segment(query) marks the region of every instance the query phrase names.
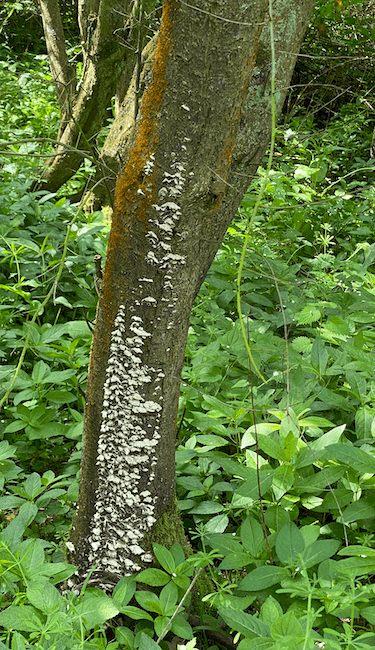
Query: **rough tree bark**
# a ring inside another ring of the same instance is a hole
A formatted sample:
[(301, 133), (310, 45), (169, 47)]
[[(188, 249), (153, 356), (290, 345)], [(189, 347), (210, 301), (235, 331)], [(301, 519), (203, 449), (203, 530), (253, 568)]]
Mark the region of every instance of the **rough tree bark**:
[[(192, 304), (230, 222), (270, 141), (270, 83), (271, 61), (268, 22), (268, 0), (201, 1), (195, 7), (182, 0), (165, 0), (161, 27), (149, 85), (144, 94), (141, 110), (127, 144), (126, 163), (118, 178), (112, 225), (92, 347), (87, 393), (79, 505), (72, 532), (73, 556), (83, 577), (95, 562), (98, 582), (116, 582), (120, 576), (134, 572), (152, 561), (151, 541), (156, 539), (169, 545), (181, 537), (174, 498), (176, 424), (180, 377)], [(276, 87), (277, 112), (280, 111), (314, 0), (278, 0), (275, 5)]]
[[(83, 52), (83, 71), (78, 91), (73, 84), (74, 73), (68, 63), (65, 50), (65, 40), (57, 0), (40, 0), (45, 35), (52, 73), (55, 84), (60, 88), (59, 100), (62, 107), (62, 122), (59, 132), (59, 145), (50, 164), (43, 173), (38, 183), (39, 187), (54, 192), (76, 172), (85, 157), (80, 151), (92, 153), (96, 145), (95, 138), (102, 127), (106, 111), (116, 91), (116, 87), (121, 77), (123, 83), (128, 84), (131, 78), (136, 60), (137, 28), (132, 15), (133, 0), (79, 0), (78, 19)], [(61, 82), (66, 90), (61, 90)]]
[(52, 77), (55, 85), (61, 113), (61, 120), (57, 139), (60, 139), (69, 119), (71, 113), (75, 95), (76, 81), (76, 74), (74, 66), (69, 63), (66, 51), (64, 31), (59, 8), (58, 0), (40, 0), (41, 13), (46, 42), (47, 50)]

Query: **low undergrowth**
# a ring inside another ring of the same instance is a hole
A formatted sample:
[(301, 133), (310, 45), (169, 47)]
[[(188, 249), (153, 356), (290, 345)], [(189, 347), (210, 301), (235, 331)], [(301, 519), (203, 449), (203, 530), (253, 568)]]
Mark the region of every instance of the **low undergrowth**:
[[(248, 346), (255, 363), (250, 363), (237, 314), (236, 280), (247, 224), (265, 172), (261, 167), (201, 289), (192, 314), (181, 393), (177, 457), (177, 495), (185, 529), (195, 552), (189, 559), (177, 543), (170, 549), (154, 545), (157, 567), (120, 580), (111, 597), (86, 583), (78, 595), (66, 587), (74, 568), (65, 561), (65, 547), (77, 498), (84, 395), (92, 327), (96, 304), (94, 254), (104, 256), (109, 225), (101, 211), (88, 216), (64, 199), (42, 192), (30, 193), (28, 175), (33, 159), (0, 155), (3, 168), (0, 189), (0, 284), (1, 396), (11, 389), (0, 423), (0, 649), (88, 649), (167, 650), (188, 639), (187, 649), (212, 646), (284, 650), (312, 650), (316, 646), (332, 650), (360, 650), (375, 646), (375, 504), (375, 435), (374, 380), (375, 260), (373, 162), (368, 155), (372, 130), (366, 102), (360, 96), (354, 103), (344, 104), (322, 132), (306, 110), (297, 111), (278, 133), (275, 160), (251, 238), (242, 275), (241, 300)], [(53, 126), (55, 105), (37, 90), (48, 74), (41, 56), (34, 77), (17, 65), (2, 65), (0, 73), (5, 91), (0, 117), (7, 140), (39, 138), (46, 115)], [(212, 593), (202, 593), (201, 621), (189, 617), (192, 586), (196, 591), (202, 568), (210, 574)], [(17, 97), (25, 112), (13, 119), (8, 105)], [(15, 144), (13, 153), (34, 153), (31, 144), (23, 151)], [(22, 368), (17, 364), (28, 338)], [(148, 591), (136, 589), (137, 582), (150, 587)]]

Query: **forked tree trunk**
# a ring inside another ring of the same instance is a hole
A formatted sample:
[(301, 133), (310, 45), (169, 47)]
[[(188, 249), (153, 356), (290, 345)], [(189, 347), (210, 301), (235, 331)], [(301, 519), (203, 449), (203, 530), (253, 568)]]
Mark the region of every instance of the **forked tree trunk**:
[[(154, 538), (169, 545), (181, 536), (174, 503), (176, 421), (180, 378), (192, 304), (217, 250), (270, 140), (270, 81), (271, 63), (268, 23), (268, 0), (235, 0), (215, 2), (201, 0), (198, 7), (176, 0), (166, 0), (150, 84), (145, 92), (139, 119), (135, 124), (124, 167), (117, 182), (114, 213), (92, 347), (86, 405), (79, 505), (71, 536), (74, 561), (79, 565), (81, 577), (96, 563), (95, 576), (100, 584), (116, 581), (122, 575), (135, 572), (152, 561), (151, 542)], [(277, 0), (275, 21), (277, 111), (280, 110), (314, 0)]]
[[(96, 137), (103, 125), (106, 111), (116, 90), (116, 86), (120, 78), (131, 79), (136, 59), (137, 27), (132, 19), (132, 0), (80, 0), (79, 5), (79, 25), (83, 50), (83, 71), (79, 89), (60, 99), (68, 109), (68, 114), (62, 113), (62, 127), (59, 131), (59, 145), (51, 162), (40, 178), (38, 186), (49, 191), (55, 191), (75, 173), (83, 161), (85, 152), (92, 155), (96, 147)], [(55, 0), (40, 0), (48, 52), (53, 52), (54, 64), (51, 68), (55, 83), (59, 85), (61, 75), (66, 66), (65, 44), (62, 28), (58, 29), (61, 19)]]
[(55, 85), (61, 113), (61, 120), (57, 140), (59, 140), (71, 115), (76, 91), (76, 75), (74, 66), (69, 63), (66, 51), (64, 31), (59, 8), (58, 0), (40, 0), (40, 5), (47, 50), (52, 77)]

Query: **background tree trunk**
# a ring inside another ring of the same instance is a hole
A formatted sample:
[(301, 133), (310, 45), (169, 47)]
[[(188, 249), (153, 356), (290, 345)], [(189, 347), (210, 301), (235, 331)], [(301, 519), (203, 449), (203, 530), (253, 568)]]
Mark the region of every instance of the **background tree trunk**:
[[(176, 423), (181, 370), (193, 301), (270, 140), (270, 85), (271, 61), (268, 24), (268, 0), (216, 2), (214, 15), (210, 1), (202, 1), (199, 8), (172, 0), (166, 0), (150, 83), (145, 92), (140, 113), (126, 147), (126, 161), (117, 183), (114, 213), (92, 347), (86, 405), (79, 505), (72, 531), (73, 556), (82, 577), (95, 562), (95, 575), (100, 583), (116, 581), (121, 575), (137, 571), (153, 558), (150, 552), (152, 538), (170, 544), (176, 520), (174, 501)], [(277, 112), (281, 108), (314, 0), (278, 0), (275, 22)]]
[(57, 138), (59, 140), (65, 128), (72, 110), (76, 90), (76, 75), (74, 66), (69, 63), (66, 51), (64, 31), (59, 8), (57, 0), (40, 0), (40, 5), (47, 50), (52, 77), (55, 84), (58, 99), (61, 113), (61, 121)]
[[(96, 145), (96, 137), (102, 127), (106, 111), (116, 90), (116, 86), (121, 76), (130, 82), (136, 59), (137, 27), (132, 19), (132, 0), (82, 0), (79, 4), (79, 25), (83, 49), (83, 72), (78, 91), (73, 94), (69, 106), (69, 121), (63, 116), (65, 127), (60, 130), (59, 141), (54, 158), (42, 175), (38, 186), (49, 191), (55, 191), (75, 173), (84, 159), (84, 152), (94, 153)], [(48, 12), (52, 22), (48, 24), (43, 20), (47, 45), (50, 41), (50, 30), (56, 30), (54, 50), (60, 60), (52, 72), (60, 75), (60, 69), (64, 68), (64, 60), (65, 44), (62, 31), (58, 31), (56, 27), (61, 19), (56, 7), (54, 13)], [(54, 0), (41, 0), (41, 7), (44, 2), (52, 3)], [(59, 83), (59, 79), (54, 77), (55, 83)]]

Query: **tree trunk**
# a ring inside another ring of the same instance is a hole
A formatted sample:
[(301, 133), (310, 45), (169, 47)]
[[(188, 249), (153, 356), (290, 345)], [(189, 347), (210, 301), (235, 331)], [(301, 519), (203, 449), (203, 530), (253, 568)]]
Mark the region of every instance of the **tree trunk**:
[(125, 96), (117, 110), (116, 115), (98, 158), (97, 171), (92, 183), (92, 188), (89, 193), (92, 210), (100, 209), (102, 205), (109, 205), (113, 206), (116, 180), (126, 158), (129, 143), (136, 117), (141, 106), (145, 83), (149, 78), (154, 61), (158, 37), (158, 32), (148, 43), (142, 53), (141, 64), (142, 68), (139, 77), (137, 67), (134, 71)]
[(61, 113), (61, 121), (57, 140), (60, 138), (71, 114), (73, 104), (75, 95), (76, 79), (75, 68), (69, 63), (65, 47), (65, 40), (64, 31), (59, 8), (57, 0), (40, 0), (41, 13), (46, 42), (47, 50), (52, 77), (55, 84), (58, 99)]
[[(100, 584), (117, 580), (122, 575), (135, 572), (152, 561), (151, 542), (155, 538), (169, 546), (177, 519), (174, 501), (176, 423), (181, 370), (193, 301), (270, 140), (270, 84), (271, 62), (268, 23), (268, 0), (217, 2), (213, 12), (210, 0), (201, 0), (199, 8), (176, 0), (166, 0), (150, 84), (145, 92), (140, 113), (127, 144), (126, 162), (117, 182), (114, 213), (92, 347), (86, 403), (79, 506), (72, 530), (73, 556), (82, 577), (95, 562), (95, 575)], [(314, 0), (278, 0), (275, 24), (277, 112), (280, 111)]]
[[(85, 153), (95, 154), (96, 137), (102, 127), (106, 111), (116, 90), (117, 81), (124, 76), (130, 81), (136, 59), (136, 29), (131, 20), (132, 0), (82, 0), (79, 4), (79, 24), (83, 48), (83, 70), (80, 87), (70, 108), (69, 120), (64, 129), (60, 129), (59, 143), (51, 163), (43, 173), (38, 186), (49, 191), (55, 191), (75, 173), (83, 161)], [(57, 56), (61, 58), (66, 46), (61, 41), (56, 48)], [(48, 29), (57, 29), (53, 25), (45, 31), (47, 43), (50, 41)], [(59, 58), (58, 68), (64, 67), (63, 60)], [(42, 0), (50, 3), (54, 0)]]

